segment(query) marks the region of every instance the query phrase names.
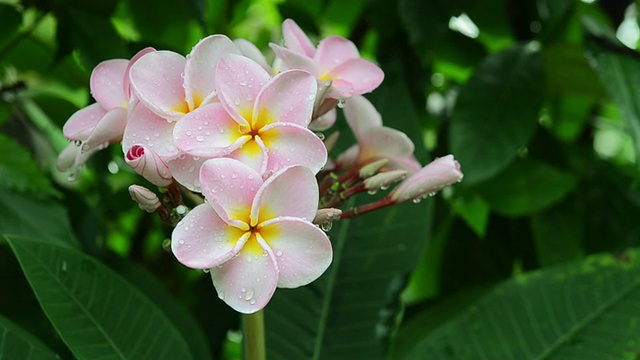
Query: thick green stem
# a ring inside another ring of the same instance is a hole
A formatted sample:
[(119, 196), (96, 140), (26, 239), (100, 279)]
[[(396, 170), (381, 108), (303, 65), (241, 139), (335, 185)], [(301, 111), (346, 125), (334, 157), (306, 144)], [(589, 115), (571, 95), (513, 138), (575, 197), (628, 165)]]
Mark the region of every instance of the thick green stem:
[(265, 360), (266, 358), (265, 340), (264, 333), (264, 310), (261, 310), (253, 314), (246, 314), (242, 316), (243, 324), (244, 360)]

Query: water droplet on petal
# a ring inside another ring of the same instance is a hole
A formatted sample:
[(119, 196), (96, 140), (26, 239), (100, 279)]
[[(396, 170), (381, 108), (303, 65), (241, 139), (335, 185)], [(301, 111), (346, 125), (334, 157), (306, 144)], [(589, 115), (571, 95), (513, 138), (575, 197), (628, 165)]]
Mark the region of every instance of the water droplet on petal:
[(330, 222), (324, 222), (320, 224), (320, 228), (324, 231), (327, 232), (331, 230), (332, 228), (332, 222), (328, 221)]

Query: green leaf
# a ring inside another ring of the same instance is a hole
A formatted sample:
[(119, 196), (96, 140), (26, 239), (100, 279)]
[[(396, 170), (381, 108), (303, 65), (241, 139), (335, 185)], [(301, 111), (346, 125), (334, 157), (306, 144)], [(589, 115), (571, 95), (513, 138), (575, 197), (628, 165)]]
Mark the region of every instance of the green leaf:
[(581, 242), (583, 235), (584, 213), (576, 206), (575, 202), (565, 201), (541, 213), (534, 215), (531, 219), (531, 224), (535, 248), (539, 264), (542, 266), (548, 266), (553, 265), (571, 260), (576, 260), (584, 256), (584, 249)]
[(607, 254), (594, 256), (583, 261), (519, 276), (502, 284), (463, 314), (423, 339), (407, 359), (457, 359), (490, 360), (509, 359), (595, 359), (636, 360), (640, 343), (640, 315), (638, 311), (640, 300), (640, 251), (634, 250), (616, 256)]
[(40, 192), (51, 193), (53, 190), (49, 181), (39, 169), (37, 164), (26, 149), (12, 139), (3, 134), (0, 134), (0, 151), (3, 155), (0, 159), (0, 188), (22, 192)]
[(475, 189), (495, 212), (508, 216), (523, 216), (535, 213), (561, 200), (576, 184), (576, 180), (573, 175), (563, 172), (547, 164), (530, 159), (515, 161), (511, 166), (491, 180), (478, 185)]
[(462, 89), (455, 105), (449, 135), (450, 149), (460, 163), (465, 173), (465, 187), (492, 177), (507, 166), (518, 155), (518, 150), (527, 145), (534, 133), (538, 122), (538, 113), (543, 99), (543, 62), (539, 50), (539, 46), (534, 43), (523, 45), (517, 45), (490, 56), (478, 67), (475, 74)]
[[(588, 49), (591, 59), (590, 63), (595, 69), (599, 75), (603, 86), (624, 117), (627, 130), (634, 140), (636, 159), (640, 159), (640, 56), (635, 52), (622, 47), (619, 43), (615, 42), (605, 35), (599, 34), (607, 34), (607, 29), (598, 28), (604, 26), (594, 21), (584, 22), (591, 34)], [(636, 165), (640, 167), (640, 161), (636, 161)]]
[[(4, 4), (0, 3), (0, 19), (3, 19), (0, 22), (0, 54), (3, 53), (2, 49), (11, 39), (17, 32), (22, 23), (22, 15), (15, 7), (8, 4)], [(1, 62), (4, 59), (0, 59)]]
[(0, 315), (0, 358), (5, 359), (37, 360), (50, 359), (60, 359), (60, 357), (52, 351), (36, 337), (30, 334), (6, 318)]
[(59, 204), (49, 199), (19, 194), (0, 189), (0, 234), (7, 234), (24, 236), (38, 238), (45, 238), (59, 246), (67, 246), (76, 247), (77, 243), (72, 230), (66, 210)]
[(385, 359), (386, 341), (395, 317), (398, 295), (403, 288), (405, 276), (418, 262), (427, 238), (429, 222), (428, 207), (422, 205), (406, 204), (375, 213), (371, 213), (351, 220), (341, 220), (331, 236), (334, 248), (333, 264), (321, 278), (307, 286), (295, 290), (278, 289), (273, 299), (266, 309), (265, 314), (267, 349), (270, 359)]
[(454, 210), (474, 232), (478, 237), (483, 238), (486, 232), (486, 226), (487, 228), (490, 212), (490, 208), (480, 197), (475, 197), (470, 199), (461, 198), (456, 200), (452, 205)]
[(123, 359), (190, 359), (191, 355), (187, 343), (167, 317), (147, 298), (138, 290), (104, 265), (79, 251), (24, 237), (5, 236), (18, 260), (43, 309), (63, 339), (78, 359), (114, 358)]

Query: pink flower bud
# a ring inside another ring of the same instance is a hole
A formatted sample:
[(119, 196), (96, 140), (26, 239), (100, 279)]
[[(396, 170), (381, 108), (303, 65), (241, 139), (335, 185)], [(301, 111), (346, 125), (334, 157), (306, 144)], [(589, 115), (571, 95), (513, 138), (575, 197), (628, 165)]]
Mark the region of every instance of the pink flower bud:
[(334, 208), (324, 208), (322, 209), (318, 209), (317, 213), (314, 219), (313, 218), (313, 223), (318, 224), (339, 220), (341, 216), (342, 212), (340, 209)]
[(436, 192), (447, 186), (451, 185), (462, 180), (463, 175), (460, 169), (460, 164), (454, 160), (453, 155), (447, 155), (433, 161), (411, 176), (398, 185), (389, 195), (392, 200), (396, 202), (403, 202), (419, 198)]
[(151, 213), (158, 209), (162, 205), (157, 195), (148, 189), (142, 186), (136, 185), (131, 185), (129, 188), (129, 192), (133, 200), (137, 203), (141, 210)]
[(127, 152), (125, 156), (125, 161), (139, 174), (152, 183), (157, 186), (164, 187), (168, 186), (173, 180), (171, 172), (164, 161), (153, 151), (145, 146), (139, 145), (133, 145)]
[(390, 171), (384, 172), (376, 174), (364, 180), (364, 184), (366, 189), (372, 191), (376, 191), (379, 189), (385, 190), (387, 188), (392, 184), (405, 178), (408, 171), (402, 170), (392, 170)]

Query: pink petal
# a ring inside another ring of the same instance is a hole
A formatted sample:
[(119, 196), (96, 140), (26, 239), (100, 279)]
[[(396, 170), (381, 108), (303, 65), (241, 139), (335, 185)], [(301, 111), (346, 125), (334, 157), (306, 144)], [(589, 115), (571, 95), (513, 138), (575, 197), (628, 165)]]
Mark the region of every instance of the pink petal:
[(216, 68), (216, 86), (218, 93), (218, 97), (225, 108), (229, 113), (239, 124), (250, 123), (255, 100), (259, 92), (269, 80), (269, 74), (256, 63), (248, 58), (242, 56), (232, 55), (228, 55), (220, 60)]
[(296, 52), (304, 55), (311, 58), (314, 56), (316, 50), (314, 46), (306, 35), (298, 25), (294, 21), (290, 19), (286, 19), (283, 23), (282, 28), (284, 43), (286, 47)]
[(154, 152), (145, 146), (135, 145), (129, 149), (125, 155), (125, 161), (140, 175), (155, 185), (161, 187), (165, 187), (173, 182), (172, 174), (165, 162)]
[(265, 242), (258, 237), (252, 236), (237, 257), (235, 257), (221, 265), (211, 268), (211, 278), (220, 298), (236, 311), (247, 314), (256, 312), (266, 306), (275, 291), (278, 280), (278, 270), (275, 257)]
[(70, 140), (77, 140), (84, 141), (89, 137), (94, 129), (107, 112), (99, 103), (94, 103), (75, 112), (66, 122), (63, 127), (63, 133), (66, 138)]
[(391, 191), (388, 196), (395, 202), (402, 202), (418, 198), (440, 190), (445, 187), (453, 184), (462, 180), (463, 174), (460, 169), (460, 165), (454, 158), (452, 154), (436, 159), (414, 174), (406, 179)]
[(251, 208), (255, 194), (262, 183), (262, 179), (259, 173), (258, 173), (246, 165), (236, 160), (227, 158), (217, 158), (206, 161), (200, 169), (200, 179), (202, 186), (203, 194), (217, 212), (225, 221), (230, 220), (237, 220), (248, 224)]
[(279, 218), (259, 225), (259, 231), (269, 245), (276, 256), (277, 265), (279, 270), (278, 287), (287, 288), (293, 288), (306, 285), (315, 280), (328, 268), (332, 260), (332, 246), (326, 234), (312, 223), (295, 218)]
[(296, 52), (292, 50), (270, 43), (269, 45), (275, 53), (276, 55), (288, 69), (297, 69), (304, 70), (312, 74), (317, 78), (321, 76), (321, 72), (320, 68), (316, 62), (311, 58), (304, 55)]
[(323, 142), (314, 133), (309, 130), (294, 124), (282, 123), (276, 123), (264, 128), (260, 132), (260, 137), (268, 150), (267, 154), (268, 158), (267, 171), (277, 171), (285, 167), (297, 165), (301, 165), (310, 168), (312, 172), (317, 173), (325, 164), (327, 160), (327, 151)]
[(376, 128), (372, 128), (365, 132), (359, 142), (360, 150), (359, 163), (366, 163), (373, 159), (382, 158), (403, 158), (413, 156), (414, 145), (405, 133), (388, 127), (380, 127)]
[(243, 136), (241, 140), (248, 139), (242, 145), (230, 154), (227, 156), (241, 162), (248, 166), (257, 172), (264, 175), (267, 169), (268, 159), (267, 153), (270, 151), (263, 142), (259, 135), (251, 139), (247, 136)]
[(128, 99), (123, 90), (123, 84), (128, 66), (129, 61), (121, 59), (115, 59), (102, 62), (95, 67), (91, 74), (90, 85), (92, 96), (102, 105), (105, 110), (110, 110), (116, 107), (126, 107)]
[(258, 224), (276, 218), (284, 216), (300, 218), (309, 221), (313, 220), (317, 211), (319, 198), (318, 191), (318, 185), (313, 172), (307, 168), (302, 166), (294, 166), (286, 169), (273, 175), (268, 179), (264, 183), (257, 192), (251, 211), (252, 225)]
[(243, 55), (249, 58), (257, 63), (268, 73), (272, 73), (273, 71), (267, 63), (266, 59), (260, 50), (251, 42), (245, 39), (240, 38), (233, 41), (233, 42), (238, 48)]
[(335, 107), (324, 114), (312, 120), (308, 126), (309, 130), (316, 131), (324, 131), (329, 129), (334, 125), (337, 118), (337, 112)]
[(338, 155), (336, 161), (341, 169), (346, 169), (356, 165), (358, 161), (358, 157), (360, 153), (360, 148), (358, 144), (354, 144), (345, 151)]
[(132, 57), (128, 64), (125, 74), (123, 86), (125, 96), (129, 98), (131, 97), (130, 82), (130, 75), (129, 77), (131, 66), (134, 64), (144, 55), (148, 53), (156, 51), (153, 47), (146, 47), (141, 50)]
[(266, 84), (262, 91), (258, 94), (254, 110), (252, 128), (258, 129), (275, 122), (280, 122), (291, 123), (307, 127), (310, 121), (314, 106), (317, 89), (317, 82), (315, 78), (307, 72), (296, 70), (289, 70), (279, 74)]
[(383, 124), (381, 116), (372, 103), (362, 96), (355, 96), (345, 102), (344, 111), (345, 118), (350, 128), (357, 139), (362, 138), (368, 129), (375, 127), (381, 127)]
[(359, 52), (356, 46), (351, 41), (339, 36), (330, 36), (321, 41), (318, 46), (317, 51), (314, 58), (320, 66), (323, 72), (329, 72), (339, 65), (351, 59), (361, 58)]
[(173, 159), (166, 162), (167, 165), (176, 181), (187, 188), (189, 190), (195, 192), (202, 192), (199, 175), (201, 166), (209, 158), (203, 157), (190, 156), (183, 153)]
[(223, 35), (211, 35), (199, 41), (193, 48), (186, 61), (184, 69), (184, 79), (186, 98), (190, 108), (195, 109), (215, 95), (215, 69), (218, 62), (224, 55), (233, 54), (241, 55), (240, 51), (229, 38)]
[(224, 263), (232, 258), (235, 254), (239, 252), (243, 243), (239, 241), (245, 232), (239, 229), (230, 226), (220, 218), (214, 210), (207, 204), (201, 204), (192, 209), (177, 225), (173, 231), (171, 246), (172, 252), (181, 263), (188, 267), (198, 269), (207, 269)]
[(176, 144), (180, 150), (192, 155), (214, 157), (226, 155), (235, 149), (236, 147), (228, 148), (242, 136), (238, 130), (238, 123), (232, 119), (220, 103), (214, 103), (200, 107), (184, 116), (181, 120), (177, 122), (174, 131), (174, 136)]
[(329, 76), (334, 80), (334, 85), (338, 87), (345, 86), (342, 82), (347, 83), (352, 90), (354, 95), (359, 95), (371, 92), (381, 84), (384, 78), (384, 73), (379, 67), (371, 62), (360, 58), (347, 60), (329, 72)]
[(102, 118), (82, 146), (82, 152), (89, 150), (90, 148), (103, 146), (104, 144), (117, 142), (122, 138), (127, 122), (127, 111), (125, 108), (117, 107), (111, 110)]
[(179, 155), (179, 151), (173, 140), (173, 130), (175, 123), (169, 122), (155, 114), (144, 106), (145, 105), (139, 102), (132, 111), (125, 129), (123, 137), (122, 145), (125, 152), (134, 145), (138, 144), (147, 146), (157, 153), (163, 160), (167, 161), (176, 157)]
[(131, 86), (137, 97), (152, 111), (162, 117), (173, 121), (177, 120), (190, 110), (185, 100), (185, 95), (182, 76), (186, 60), (182, 55), (169, 51), (157, 51), (148, 53), (141, 57), (130, 69), (130, 76)]

